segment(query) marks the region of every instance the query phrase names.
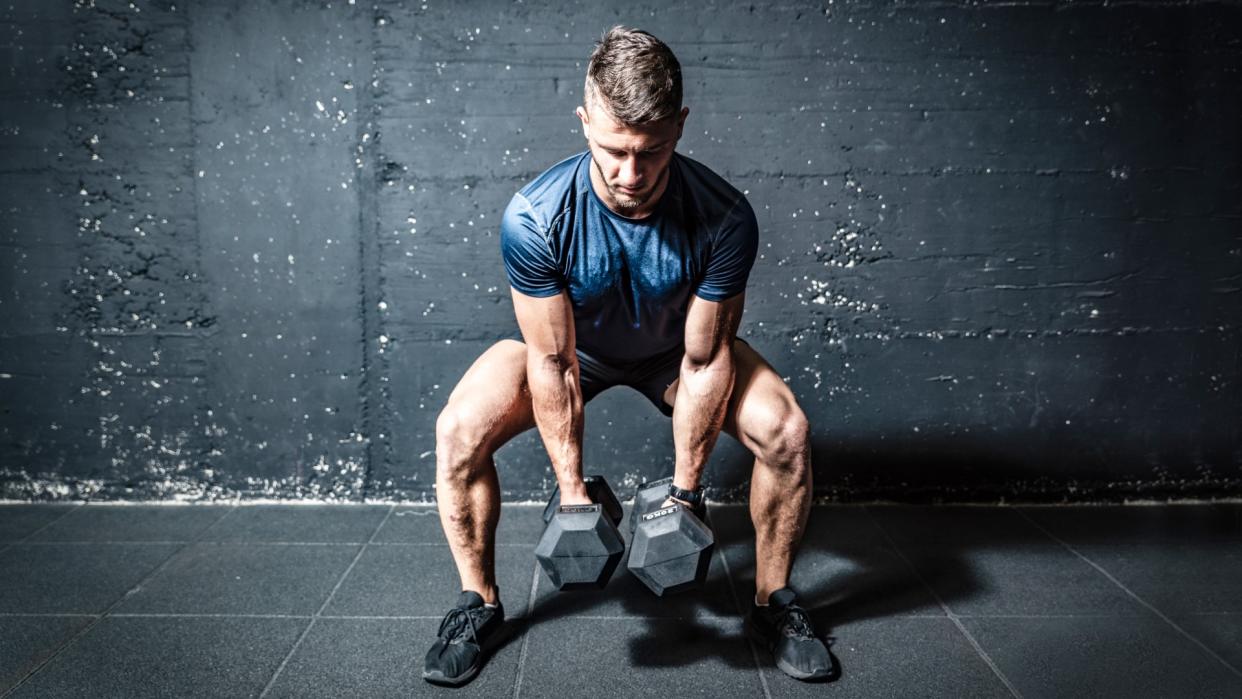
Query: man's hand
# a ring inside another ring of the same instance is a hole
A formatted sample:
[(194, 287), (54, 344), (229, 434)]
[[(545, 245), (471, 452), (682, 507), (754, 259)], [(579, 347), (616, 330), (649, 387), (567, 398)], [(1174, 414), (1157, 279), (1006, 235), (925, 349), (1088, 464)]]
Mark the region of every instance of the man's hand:
[(561, 505), (583, 505), (594, 504), (588, 494), (583, 480), (579, 477), (576, 482), (564, 483), (559, 483), (561, 494)]

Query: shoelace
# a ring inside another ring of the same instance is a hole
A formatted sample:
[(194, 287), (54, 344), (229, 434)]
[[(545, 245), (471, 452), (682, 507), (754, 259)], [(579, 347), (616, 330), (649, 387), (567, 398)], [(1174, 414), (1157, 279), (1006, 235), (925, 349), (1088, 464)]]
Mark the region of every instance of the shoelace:
[(787, 636), (801, 640), (814, 638), (814, 632), (807, 611), (795, 604), (789, 604), (781, 611), (777, 621), (777, 627)]
[(437, 636), (444, 640), (446, 645), (451, 644), (458, 639), (464, 637), (467, 629), (470, 633), (471, 637), (477, 639), (478, 634), (474, 616), (468, 608), (454, 608), (447, 613), (440, 625)]

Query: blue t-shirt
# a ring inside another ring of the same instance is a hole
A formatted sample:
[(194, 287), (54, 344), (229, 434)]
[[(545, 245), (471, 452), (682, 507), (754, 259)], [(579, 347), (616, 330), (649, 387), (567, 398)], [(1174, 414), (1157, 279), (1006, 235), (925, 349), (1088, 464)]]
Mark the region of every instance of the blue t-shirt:
[(630, 219), (612, 212), (596, 195), (590, 182), (590, 150), (556, 163), (516, 193), (504, 212), (501, 228), (502, 253), (509, 282), (518, 291), (531, 297), (548, 297), (567, 289), (572, 303), (577, 345), (589, 354), (616, 361), (632, 361), (673, 349), (682, 343), (690, 293), (712, 301), (722, 301), (744, 291), (758, 249), (757, 218), (744, 195), (705, 166), (675, 152), (671, 160), (668, 184), (655, 210), (645, 219)]

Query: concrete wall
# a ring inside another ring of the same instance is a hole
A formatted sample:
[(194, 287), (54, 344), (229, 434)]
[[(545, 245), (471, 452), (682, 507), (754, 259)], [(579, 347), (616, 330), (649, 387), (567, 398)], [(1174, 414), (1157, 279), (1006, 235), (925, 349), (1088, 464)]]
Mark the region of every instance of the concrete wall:
[[(747, 190), (763, 230), (742, 332), (786, 378), (813, 421), (817, 490), (841, 498), (1022, 500), (1236, 495), (1242, 478), (1240, 327), (1242, 320), (1242, 8), (1232, 3), (613, 3), (573, 12), (554, 2), (46, 2), (0, 2), (0, 497), (433, 499), (435, 418), (457, 380), (480, 352), (515, 326), (496, 235), (500, 213), (513, 191), (553, 162), (585, 148), (573, 114), (592, 42), (614, 22), (649, 28), (680, 55), (691, 113), (680, 149)], [(612, 389), (587, 407), (586, 467), (625, 487), (672, 468), (671, 425), (633, 391)], [(506, 498), (543, 497), (553, 482), (538, 434), (529, 430), (496, 455)], [(717, 498), (744, 496), (751, 458), (733, 439), (721, 437), (707, 474)]]

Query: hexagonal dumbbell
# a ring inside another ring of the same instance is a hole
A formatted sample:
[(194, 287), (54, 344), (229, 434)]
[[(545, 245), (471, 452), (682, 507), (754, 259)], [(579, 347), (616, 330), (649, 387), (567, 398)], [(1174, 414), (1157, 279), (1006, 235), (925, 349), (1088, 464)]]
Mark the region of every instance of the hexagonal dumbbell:
[(617, 526), (621, 518), (621, 506), (605, 480), (600, 476), (591, 476), (584, 479), (588, 493), (594, 503), (590, 505), (560, 505), (559, 486), (555, 490), (544, 511), (545, 529), (535, 549), (536, 558), (551, 581), (560, 590), (565, 590), (605, 586), (621, 560), (624, 550), (624, 544)]
[(714, 535), (695, 512), (679, 503), (664, 508), (663, 504), (669, 495), (670, 478), (639, 486), (631, 519), (632, 537), (627, 568), (658, 597), (700, 586), (706, 577), (714, 547)]

